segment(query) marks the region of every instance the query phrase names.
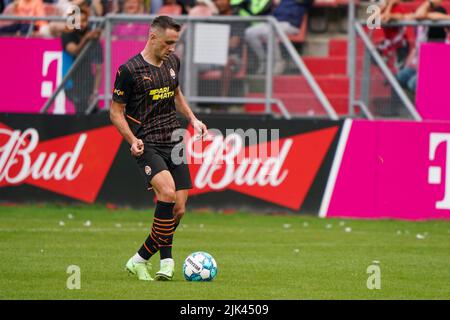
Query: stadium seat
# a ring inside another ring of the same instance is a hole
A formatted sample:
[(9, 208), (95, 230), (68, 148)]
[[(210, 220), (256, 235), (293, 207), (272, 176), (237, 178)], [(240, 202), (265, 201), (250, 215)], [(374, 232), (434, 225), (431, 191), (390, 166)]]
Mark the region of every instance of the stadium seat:
[(181, 15), (182, 13), (182, 7), (179, 5), (176, 4), (172, 5), (163, 5), (158, 12), (159, 15)]
[(304, 42), (306, 37), (308, 22), (308, 16), (309, 15), (305, 14), (302, 20), (302, 22), (300, 26), (298, 34), (290, 35), (289, 36), (290, 41), (294, 43), (295, 44), (299, 44)]

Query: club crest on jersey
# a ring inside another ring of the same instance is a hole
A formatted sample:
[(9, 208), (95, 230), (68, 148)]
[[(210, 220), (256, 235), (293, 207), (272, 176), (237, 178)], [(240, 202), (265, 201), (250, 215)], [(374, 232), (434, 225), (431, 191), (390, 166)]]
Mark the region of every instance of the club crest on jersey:
[(171, 68), (170, 69), (170, 74), (173, 79), (177, 78), (176, 77), (175, 71)]
[(150, 175), (152, 171), (150, 165), (149, 167), (148, 165), (144, 167), (144, 170), (147, 175)]

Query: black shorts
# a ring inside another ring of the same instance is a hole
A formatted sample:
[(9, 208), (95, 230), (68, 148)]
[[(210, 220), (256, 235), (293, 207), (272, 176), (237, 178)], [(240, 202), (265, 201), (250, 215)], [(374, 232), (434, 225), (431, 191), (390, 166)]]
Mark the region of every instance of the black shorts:
[[(179, 164), (173, 162), (171, 157), (174, 146), (157, 146), (145, 144), (144, 152), (140, 157), (136, 158), (139, 168), (145, 179), (146, 187), (148, 190), (152, 189), (151, 181), (156, 174), (164, 170), (168, 170), (171, 174), (174, 180), (176, 190), (192, 189), (192, 184), (188, 166), (185, 160)], [(182, 155), (184, 160), (186, 156)]]

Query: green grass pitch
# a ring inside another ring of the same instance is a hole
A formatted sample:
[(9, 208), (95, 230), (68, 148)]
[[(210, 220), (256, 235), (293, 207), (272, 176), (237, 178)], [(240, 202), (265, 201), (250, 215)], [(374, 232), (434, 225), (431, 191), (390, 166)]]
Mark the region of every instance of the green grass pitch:
[[(296, 215), (265, 215), (243, 212), (232, 214), (212, 212), (188, 212), (175, 235), (174, 250), (176, 272), (173, 282), (142, 282), (124, 272), (125, 261), (138, 249), (151, 227), (152, 210), (135, 210), (127, 209), (111, 210), (97, 206), (28, 205), (15, 207), (0, 206), (0, 299), (145, 299), (154, 300), (177, 299), (411, 299), (450, 299), (450, 223), (445, 221), (413, 222), (382, 220), (321, 219), (312, 216)], [(184, 280), (182, 273), (182, 263), (189, 253), (202, 250), (211, 253), (218, 263), (218, 276), (214, 281), (207, 283), (191, 283)], [(67, 268), (71, 265), (79, 266), (81, 271), (81, 289), (69, 290), (66, 285), (68, 277)], [(381, 289), (367, 289), (367, 280), (371, 275), (366, 269), (377, 261), (380, 268)], [(154, 273), (159, 265), (159, 254), (152, 258)], [(89, 219), (90, 226), (85, 225)]]

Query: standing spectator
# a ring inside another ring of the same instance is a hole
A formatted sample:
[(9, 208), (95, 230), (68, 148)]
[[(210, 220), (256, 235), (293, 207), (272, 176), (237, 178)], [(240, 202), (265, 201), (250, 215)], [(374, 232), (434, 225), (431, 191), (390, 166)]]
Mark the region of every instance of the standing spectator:
[[(90, 30), (88, 22), (89, 11), (85, 9), (81, 9), (80, 29), (68, 30), (62, 34), (63, 60), (63, 74), (65, 75), (76, 59), (82, 59), (65, 87), (65, 93), (68, 98), (75, 106), (77, 112), (84, 112), (92, 105), (97, 97), (101, 79), (101, 65), (103, 57), (102, 49), (99, 40), (100, 34), (100, 30)], [(89, 44), (90, 46), (83, 57), (79, 56), (85, 46)], [(92, 65), (95, 65), (95, 71), (93, 74)], [(94, 43), (88, 44), (92, 41)]]
[[(287, 34), (294, 34), (298, 33), (305, 13), (306, 13), (310, 4), (305, 4), (296, 0), (282, 0), (275, 9), (273, 16), (278, 20), (280, 28)], [(245, 32), (245, 39), (257, 57), (259, 62), (259, 66), (256, 73), (259, 74), (263, 73), (266, 67), (266, 59), (267, 55), (264, 49), (264, 43), (267, 43), (269, 33), (271, 27), (267, 24), (260, 24), (249, 27)], [(274, 54), (275, 58), (274, 72), (277, 74), (281, 74), (285, 68), (285, 63), (282, 59), (281, 49), (278, 43), (275, 40), (275, 50)]]

